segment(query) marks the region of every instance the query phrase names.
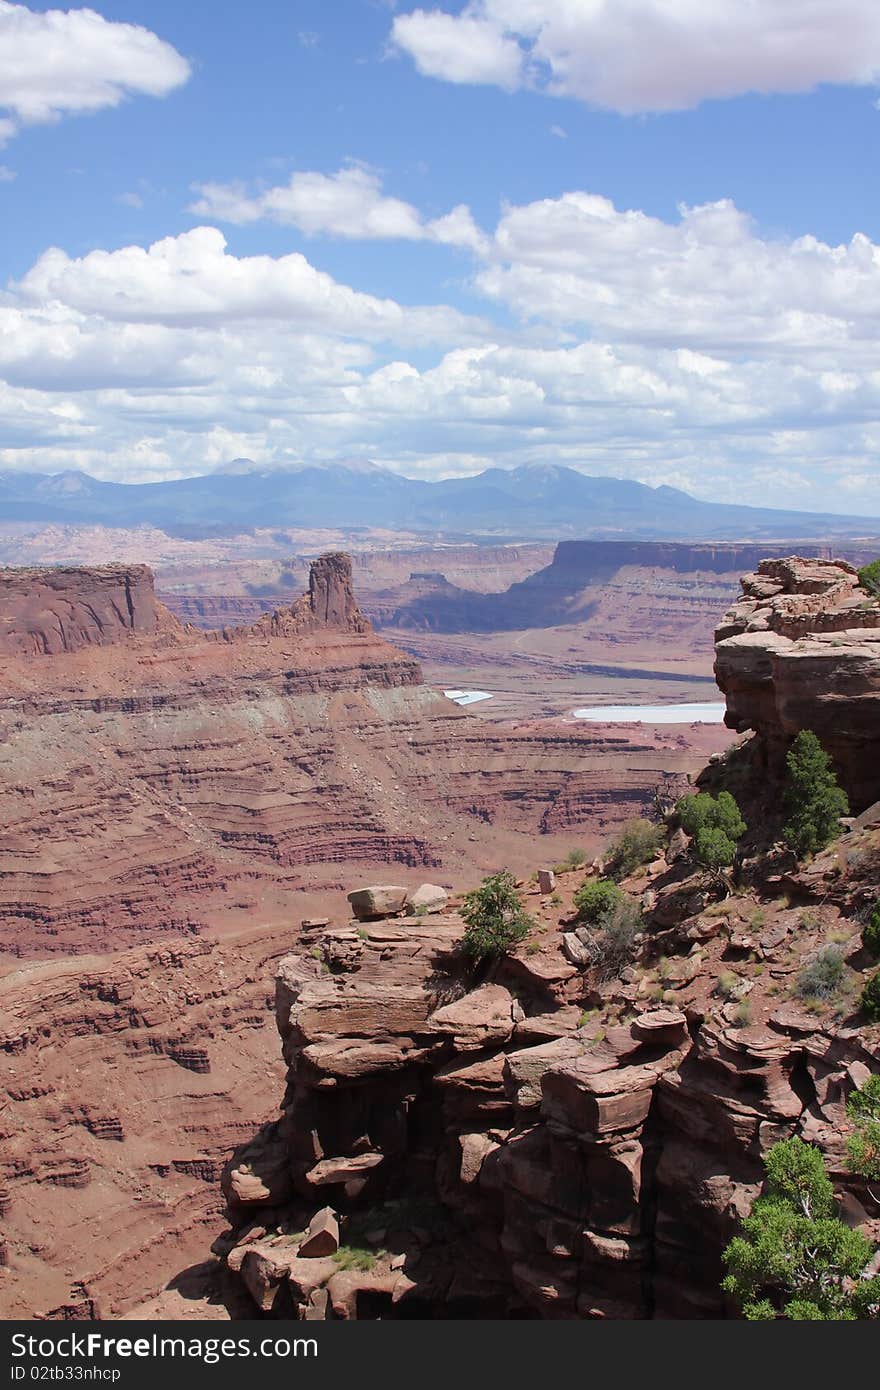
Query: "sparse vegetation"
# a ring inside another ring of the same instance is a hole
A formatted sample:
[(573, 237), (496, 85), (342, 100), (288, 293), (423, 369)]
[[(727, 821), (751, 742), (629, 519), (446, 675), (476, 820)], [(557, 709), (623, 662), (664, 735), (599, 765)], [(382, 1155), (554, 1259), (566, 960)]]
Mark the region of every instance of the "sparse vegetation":
[(561, 869), (568, 870), (576, 869), (583, 866), (587, 861), (588, 855), (583, 849), (576, 847), (571, 850), (561, 864)]
[(731, 971), (724, 971), (719, 975), (713, 991), (721, 998), (727, 1000), (732, 1000), (738, 998), (742, 982), (739, 976)]
[(624, 897), (623, 890), (610, 879), (600, 878), (586, 881), (573, 895), (573, 903), (580, 921), (593, 925), (601, 925), (604, 919)]
[(876, 971), (868, 981), (862, 991), (860, 1002), (862, 1010), (870, 1022), (880, 1022), (880, 971)]
[(594, 968), (598, 969), (604, 978), (614, 978), (633, 956), (636, 936), (641, 928), (641, 913), (637, 902), (623, 891), (618, 885), (607, 879), (595, 879), (586, 881), (574, 895), (573, 900), (579, 920), (595, 929), (588, 944)]
[(807, 931), (817, 930), (822, 925), (822, 917), (820, 911), (815, 908), (807, 908), (802, 911), (799, 917), (799, 926), (802, 930)]
[(359, 1247), (342, 1245), (332, 1256), (332, 1258), (340, 1270), (355, 1270), (367, 1272), (375, 1268), (377, 1260), (376, 1253)]
[(786, 757), (787, 775), (783, 804), (788, 818), (783, 828), (783, 839), (800, 858), (825, 848), (839, 832), (841, 817), (848, 814), (849, 806), (845, 792), (839, 785), (831, 764), (816, 735), (811, 730), (802, 730), (796, 737)]
[(880, 900), (878, 900), (871, 913), (869, 920), (863, 928), (862, 937), (864, 947), (874, 959), (880, 959)]
[(663, 836), (661, 827), (643, 818), (636, 818), (626, 822), (611, 846), (605, 858), (606, 872), (615, 880), (625, 877), (655, 857), (659, 849)]
[(742, 1000), (734, 1011), (733, 1022), (735, 1027), (747, 1027), (751, 1022), (751, 1006), (748, 1000)]
[(843, 982), (846, 968), (843, 953), (839, 946), (830, 945), (821, 949), (816, 956), (803, 967), (798, 975), (794, 990), (797, 997), (803, 1000), (825, 1002), (836, 996)]
[(502, 956), (525, 937), (535, 924), (523, 907), (516, 890), (516, 881), (510, 872), (504, 870), (485, 878), (480, 887), (465, 895), (459, 912), (467, 925), (461, 944), (463, 951), (475, 961)]
[(698, 863), (714, 873), (731, 866), (735, 859), (737, 842), (748, 829), (741, 816), (737, 802), (729, 792), (723, 791), (716, 797), (703, 792), (682, 797), (676, 805), (676, 812), (680, 825), (691, 838), (693, 854)]
[(794, 1137), (772, 1146), (765, 1159), (766, 1190), (754, 1203), (750, 1214), (742, 1223), (741, 1233), (732, 1240), (722, 1255), (728, 1272), (721, 1286), (738, 1300), (747, 1320), (771, 1320), (780, 1316), (792, 1320), (860, 1320), (880, 1317), (880, 1277), (864, 1277), (874, 1252), (868, 1240), (858, 1230), (850, 1230), (836, 1215), (835, 1195), (819, 1150)]
[(858, 569), (858, 579), (861, 586), (875, 598), (880, 598), (880, 558)]
[(850, 1171), (880, 1184), (880, 1075), (873, 1075), (861, 1087), (853, 1091), (847, 1099), (847, 1115), (854, 1126), (854, 1131), (847, 1139), (847, 1161)]

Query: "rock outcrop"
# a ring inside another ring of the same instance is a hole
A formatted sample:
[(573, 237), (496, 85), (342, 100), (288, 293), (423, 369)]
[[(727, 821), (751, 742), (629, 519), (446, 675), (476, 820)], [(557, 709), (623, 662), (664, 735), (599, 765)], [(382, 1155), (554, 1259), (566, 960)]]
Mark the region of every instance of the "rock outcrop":
[[(761, 1188), (761, 1156), (776, 1140), (796, 1134), (821, 1145), (853, 1221), (880, 1235), (880, 1210), (843, 1164), (844, 1104), (848, 1092), (879, 1066), (880, 1031), (781, 999), (828, 930), (851, 938), (846, 952), (857, 969), (860, 958), (850, 916), (864, 895), (863, 874), (880, 876), (878, 833), (859, 832), (859, 881), (837, 878), (838, 902), (801, 919), (799, 911), (738, 898), (720, 914), (690, 889), (672, 925), (644, 938), (635, 966), (609, 982), (567, 960), (548, 898), (542, 899), (531, 938), (480, 978), (457, 948), (464, 925), (455, 912), (315, 931), (308, 949), (281, 962), (277, 980), (277, 1017), (289, 1077), (280, 1118), (235, 1156), (223, 1179), (233, 1225), (217, 1245), (264, 1315), (287, 1317), (707, 1318), (731, 1314), (720, 1289), (722, 1250)], [(341, 1216), (340, 1253), (322, 1262), (302, 1260), (301, 1235), (312, 1213), (328, 1205)], [(681, 868), (661, 862), (647, 876), (659, 889), (681, 881)], [(794, 889), (809, 898), (816, 874), (831, 874), (830, 854)]]
[(6, 658), (44, 656), (76, 652), (88, 647), (113, 645), (134, 635), (153, 636), (169, 628), (178, 629), (178, 623), (155, 598), (153, 576), (146, 566), (107, 565), (93, 568), (23, 569), (0, 568), (0, 656)]
[(830, 754), (856, 813), (880, 798), (880, 601), (859, 585), (856, 570), (846, 562), (790, 557), (762, 561), (756, 571), (742, 579), (743, 597), (725, 615), (716, 633), (716, 679), (727, 700), (726, 724), (739, 731), (755, 730), (767, 771), (777, 773), (793, 736), (802, 729), (812, 729)]

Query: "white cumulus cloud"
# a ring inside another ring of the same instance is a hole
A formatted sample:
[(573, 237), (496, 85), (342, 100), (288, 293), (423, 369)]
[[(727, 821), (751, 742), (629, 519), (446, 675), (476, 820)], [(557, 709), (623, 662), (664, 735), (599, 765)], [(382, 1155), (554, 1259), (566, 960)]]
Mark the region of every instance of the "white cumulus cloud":
[(392, 300), (361, 293), (317, 269), (302, 255), (236, 257), (227, 251), (225, 238), (217, 228), (203, 226), (145, 247), (134, 245), (110, 252), (97, 250), (73, 259), (59, 248), (49, 248), (14, 288), (20, 296), (36, 305), (57, 302), (85, 314), (96, 314), (113, 321), (189, 326), (231, 323), (243, 320), (278, 320), (304, 331), (315, 330), (364, 339), (427, 342), (482, 336), (483, 328), (475, 321), (447, 306), (406, 308)]
[(0, 143), (12, 137), (19, 125), (50, 122), (66, 115), (93, 112), (118, 105), (129, 93), (163, 97), (186, 82), (190, 74), (189, 63), (169, 44), (141, 25), (109, 21), (91, 9), (34, 11), (22, 5), (0, 0), (0, 119)]
[(354, 163), (332, 174), (310, 171), (294, 172), (286, 184), (250, 193), (244, 184), (197, 184), (195, 191), (200, 195), (190, 210), (201, 216), (237, 224), (268, 220), (297, 227), (309, 236), (321, 233), (348, 239), (393, 239), (426, 240), (474, 248), (479, 247), (482, 238), (469, 210), (461, 205), (439, 219), (425, 219), (412, 204), (384, 194), (378, 173)]
[(341, 284), (301, 254), (236, 256), (216, 227), (203, 226), (156, 242), (75, 256), (53, 247), (0, 296), (0, 467), (83, 468), (104, 477), (153, 478), (203, 471), (239, 455), (262, 461), (367, 456), (425, 478), (524, 462), (569, 463), (593, 472), (675, 484), (700, 495), (786, 506), (794, 491), (802, 508), (877, 511), (875, 458), (880, 444), (880, 248), (863, 234), (838, 247), (812, 237), (766, 238), (744, 212), (727, 201), (689, 209), (666, 221), (582, 190), (503, 210), (495, 228), (479, 232), (471, 289), (483, 295), (498, 322), (468, 317), (445, 303), (409, 306)]
[(528, 86), (625, 114), (689, 109), (710, 98), (729, 98), (748, 93), (805, 93), (821, 84), (874, 84), (880, 74), (880, 9), (875, 0), (471, 0), (457, 16), (436, 8), (419, 8), (394, 18), (391, 37), (396, 48), (410, 55), (421, 73), (456, 83), (488, 83), (509, 90)]
[(762, 238), (748, 216), (728, 200), (680, 210), (678, 221), (667, 222), (638, 210), (618, 210), (609, 199), (580, 190), (504, 210), (475, 281), (482, 293), (505, 303), (523, 318), (574, 328), (611, 340), (706, 348), (726, 356), (753, 353), (798, 356), (810, 353), (865, 365), (876, 347), (880, 305), (880, 248), (859, 232), (845, 245), (832, 246), (808, 235), (792, 240)]

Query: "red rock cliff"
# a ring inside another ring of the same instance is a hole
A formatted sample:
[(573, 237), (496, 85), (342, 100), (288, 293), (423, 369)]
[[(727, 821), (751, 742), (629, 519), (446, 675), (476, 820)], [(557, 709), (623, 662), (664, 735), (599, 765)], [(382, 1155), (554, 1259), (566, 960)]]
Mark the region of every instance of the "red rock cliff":
[(769, 770), (777, 770), (794, 735), (802, 729), (812, 729), (834, 761), (855, 812), (863, 809), (880, 796), (880, 602), (860, 586), (854, 568), (846, 562), (790, 557), (763, 561), (742, 580), (743, 598), (724, 615), (716, 634), (716, 680), (727, 698), (726, 723), (737, 730), (755, 729)]
[(29, 569), (0, 569), (0, 655), (28, 657), (74, 652), (90, 646), (109, 646), (133, 635), (152, 636), (163, 629), (179, 625), (155, 597), (152, 572), (145, 566), (110, 565), (91, 568)]

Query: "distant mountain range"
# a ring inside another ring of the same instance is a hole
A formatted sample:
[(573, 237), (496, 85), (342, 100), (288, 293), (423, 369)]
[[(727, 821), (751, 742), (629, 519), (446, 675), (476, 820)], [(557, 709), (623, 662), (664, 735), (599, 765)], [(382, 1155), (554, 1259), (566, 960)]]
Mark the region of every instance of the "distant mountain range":
[(880, 535), (880, 519), (761, 508), (704, 502), (670, 486), (654, 488), (629, 480), (590, 476), (562, 466), (527, 465), (508, 470), (493, 468), (474, 476), (430, 482), (408, 478), (361, 459), (323, 466), (266, 469), (239, 458), (214, 473), (167, 482), (132, 484), (99, 481), (80, 471), (50, 475), (9, 471), (0, 473), (0, 520), (133, 527), (148, 523), (176, 536), (201, 536), (275, 527), (363, 529), (376, 528), (445, 535), (526, 538), (589, 537), (702, 540), (862, 537)]

